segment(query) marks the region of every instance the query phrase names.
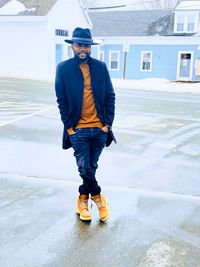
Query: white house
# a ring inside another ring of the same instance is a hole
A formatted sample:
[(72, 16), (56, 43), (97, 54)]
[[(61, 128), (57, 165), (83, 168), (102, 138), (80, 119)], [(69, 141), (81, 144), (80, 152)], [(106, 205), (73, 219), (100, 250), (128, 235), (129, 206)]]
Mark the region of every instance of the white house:
[(68, 1), (64, 0), (28, 0), (24, 1), (10, 0), (0, 0), (0, 76), (6, 76), (42, 79), (52, 79), (54, 76), (57, 63), (68, 57), (68, 47), (64, 40), (66, 37), (71, 35), (74, 28), (78, 26), (91, 28), (91, 22), (85, 10), (81, 0), (72, 0)]

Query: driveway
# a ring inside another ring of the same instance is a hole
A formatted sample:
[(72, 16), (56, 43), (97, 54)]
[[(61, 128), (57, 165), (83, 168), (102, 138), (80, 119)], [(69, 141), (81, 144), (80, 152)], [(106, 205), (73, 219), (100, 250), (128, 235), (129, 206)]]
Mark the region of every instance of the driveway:
[(53, 84), (48, 82), (0, 78), (0, 145), (1, 149), (0, 160), (0, 247), (0, 265), (6, 267), (56, 267), (101, 266), (112, 267), (200, 267), (200, 186), (200, 138), (200, 96), (196, 94), (138, 90), (136, 89), (116, 89), (116, 119), (113, 127), (118, 143), (104, 150), (99, 162), (98, 179), (105, 194), (108, 198), (112, 217), (104, 224), (99, 221), (96, 207), (92, 209), (93, 220), (89, 225), (79, 220), (74, 211), (77, 188), (80, 182), (72, 150), (62, 151), (61, 146), (62, 126), (56, 104)]

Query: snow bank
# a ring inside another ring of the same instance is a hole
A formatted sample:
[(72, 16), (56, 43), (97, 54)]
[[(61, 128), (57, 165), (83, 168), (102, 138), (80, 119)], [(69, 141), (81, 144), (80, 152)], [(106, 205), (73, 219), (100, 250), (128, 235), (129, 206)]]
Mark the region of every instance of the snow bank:
[(114, 87), (114, 88), (127, 89), (146, 90), (157, 91), (161, 91), (187, 93), (199, 93), (200, 95), (200, 82), (195, 83), (189, 82), (180, 82), (170, 81), (166, 79), (162, 78), (147, 78), (149, 79), (137, 80), (132, 80), (112, 79), (112, 80)]

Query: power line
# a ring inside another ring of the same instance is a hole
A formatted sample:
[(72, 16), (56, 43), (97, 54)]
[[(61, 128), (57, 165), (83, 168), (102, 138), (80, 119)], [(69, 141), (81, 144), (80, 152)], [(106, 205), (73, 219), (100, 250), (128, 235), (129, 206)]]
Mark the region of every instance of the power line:
[(90, 10), (99, 10), (102, 9), (100, 10), (105, 9), (118, 8), (126, 7), (126, 5), (120, 5), (118, 6), (111, 6), (101, 7), (97, 7), (87, 8)]

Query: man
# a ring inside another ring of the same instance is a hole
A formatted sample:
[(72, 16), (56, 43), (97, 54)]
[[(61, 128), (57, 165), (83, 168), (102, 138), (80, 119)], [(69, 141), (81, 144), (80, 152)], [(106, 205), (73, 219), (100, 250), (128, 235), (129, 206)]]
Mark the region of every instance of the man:
[(72, 40), (64, 40), (68, 43), (70, 43), (74, 54), (74, 57), (59, 64), (57, 68), (55, 86), (58, 105), (60, 112), (62, 121), (64, 125), (63, 142), (63, 149), (67, 149), (72, 146), (74, 150), (74, 154), (78, 168), (79, 173), (82, 178), (83, 182), (79, 187), (79, 194), (77, 198), (76, 211), (80, 216), (80, 220), (91, 221), (91, 215), (88, 204), (90, 194), (92, 200), (96, 203), (99, 211), (100, 220), (104, 221), (108, 219), (110, 213), (108, 207), (107, 200), (103, 194), (95, 176), (96, 170), (98, 166), (97, 163), (100, 155), (105, 145), (109, 146), (112, 141), (116, 142), (111, 129), (114, 117), (115, 103), (115, 96), (113, 88), (106, 65), (102, 62), (91, 57), (91, 46), (97, 44), (93, 42), (90, 30), (77, 27), (73, 32)]

